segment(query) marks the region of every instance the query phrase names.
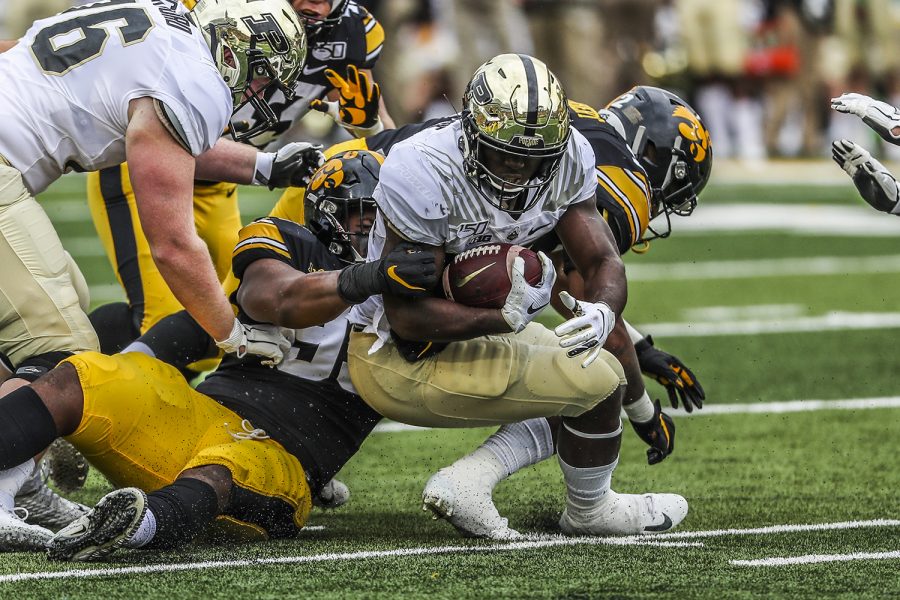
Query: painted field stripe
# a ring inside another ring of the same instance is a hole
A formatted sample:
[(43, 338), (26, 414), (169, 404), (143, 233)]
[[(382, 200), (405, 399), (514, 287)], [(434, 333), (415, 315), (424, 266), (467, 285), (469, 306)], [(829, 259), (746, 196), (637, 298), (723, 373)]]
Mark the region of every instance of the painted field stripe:
[[(858, 410), (900, 408), (900, 396), (895, 397), (881, 397), (850, 399), (826, 400), (815, 399), (787, 401), (722, 404), (706, 404), (703, 409), (688, 413), (681, 409), (675, 410), (667, 409), (669, 415), (675, 417), (700, 417), (716, 415), (755, 414), (774, 414), (808, 412), (827, 410)], [(376, 426), (373, 432), (384, 433), (426, 431), (432, 428), (419, 427), (390, 421), (386, 421)]]
[(864, 560), (895, 560), (900, 559), (900, 551), (891, 551), (887, 552), (863, 552), (847, 554), (838, 554), (830, 555), (820, 554), (789, 557), (777, 557), (749, 560), (729, 560), (730, 564), (736, 566), (757, 567), (823, 563), (830, 562), (842, 562)]
[(527, 550), (548, 547), (590, 545), (660, 545), (673, 539), (729, 536), (878, 527), (900, 526), (900, 520), (879, 520), (801, 525), (781, 525), (758, 528), (684, 532), (643, 536), (605, 537), (600, 538), (584, 537), (542, 536), (521, 541), (478, 546), (450, 546), (407, 548), (391, 550), (353, 552), (224, 561), (207, 561), (187, 563), (173, 563), (92, 569), (78, 569), (44, 572), (8, 574), (0, 577), (0, 584), (27, 581), (61, 579), (81, 579), (94, 577), (179, 572), (257, 566), (311, 563), (464, 553), (488, 553)]
[(669, 412), (677, 416), (696, 416), (732, 414), (775, 414), (805, 412), (828, 410), (859, 410), (893, 408), (900, 408), (900, 397), (876, 397), (869, 398), (834, 400), (822, 400), (814, 399), (794, 401), (707, 405), (701, 410), (688, 413), (680, 410)]
[(788, 333), (804, 333), (830, 331), (861, 330), (900, 328), (900, 312), (885, 312), (857, 313), (836, 311), (817, 316), (733, 321), (729, 322), (679, 322), (647, 323), (634, 325), (638, 330), (652, 333), (655, 338), (672, 337), (702, 337)]
[(805, 258), (794, 258), (687, 262), (669, 263), (647, 263), (637, 260), (628, 262), (626, 268), (628, 281), (702, 280), (717, 279), (738, 279), (764, 277), (847, 275), (900, 272), (900, 255), (880, 255), (876, 256), (846, 257), (824, 256)]
[(861, 202), (852, 205), (820, 204), (796, 204), (748, 203), (712, 205), (703, 204), (702, 200), (690, 218), (673, 219), (672, 228), (676, 236), (722, 232), (739, 233), (753, 231), (783, 232), (793, 235), (835, 236), (896, 237), (900, 232), (900, 220), (873, 210)]

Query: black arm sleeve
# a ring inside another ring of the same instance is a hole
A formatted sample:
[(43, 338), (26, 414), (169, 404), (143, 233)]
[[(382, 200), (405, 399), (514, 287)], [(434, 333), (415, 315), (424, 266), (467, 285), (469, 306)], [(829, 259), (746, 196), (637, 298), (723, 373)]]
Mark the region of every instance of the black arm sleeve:
[(186, 311), (180, 311), (161, 320), (137, 340), (150, 348), (158, 359), (180, 369), (196, 361), (217, 356), (218, 350), (214, 341)]

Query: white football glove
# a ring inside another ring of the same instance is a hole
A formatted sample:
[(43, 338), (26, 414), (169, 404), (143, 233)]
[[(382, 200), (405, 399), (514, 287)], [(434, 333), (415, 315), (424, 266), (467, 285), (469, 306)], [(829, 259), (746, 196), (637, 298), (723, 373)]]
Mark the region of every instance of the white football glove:
[(564, 290), (560, 295), (563, 304), (576, 315), (555, 328), (555, 333), (558, 337), (562, 338), (559, 343), (562, 348), (568, 348), (583, 345), (591, 351), (581, 365), (584, 369), (594, 362), (599, 355), (606, 340), (615, 325), (616, 316), (613, 310), (604, 302), (591, 303), (577, 300)]
[(854, 93), (846, 93), (831, 100), (831, 107), (838, 112), (855, 115), (859, 117), (885, 140), (896, 144), (900, 142), (900, 132), (895, 135), (894, 130), (900, 127), (900, 111), (892, 105), (874, 99), (865, 95)]
[(246, 325), (235, 319), (232, 331), (227, 339), (220, 341), (216, 341), (216, 345), (226, 353), (235, 354), (238, 358), (242, 358), (249, 354), (263, 357), (262, 365), (271, 366), (277, 366), (283, 361), (293, 342), (295, 331), (268, 324), (260, 324)]
[(525, 278), (524, 271), (525, 266), (524, 259), (518, 255), (513, 261), (511, 278), (511, 288), (504, 305), (500, 310), (504, 319), (509, 325), (514, 333), (519, 333), (550, 303), (552, 290), (556, 277), (556, 272), (552, 262), (543, 252), (537, 252), (542, 264), (542, 278), (538, 286), (531, 286)]
[(307, 186), (313, 173), (324, 164), (324, 155), (321, 151), (322, 146), (303, 142), (292, 142), (273, 153), (258, 153), (253, 181), (253, 185), (266, 185), (271, 190), (278, 188), (295, 187), (303, 187)]
[(900, 214), (900, 188), (897, 181), (889, 171), (866, 150), (857, 144), (848, 140), (843, 139), (832, 142), (832, 155), (834, 160), (850, 175), (863, 199), (877, 210), (893, 214)]

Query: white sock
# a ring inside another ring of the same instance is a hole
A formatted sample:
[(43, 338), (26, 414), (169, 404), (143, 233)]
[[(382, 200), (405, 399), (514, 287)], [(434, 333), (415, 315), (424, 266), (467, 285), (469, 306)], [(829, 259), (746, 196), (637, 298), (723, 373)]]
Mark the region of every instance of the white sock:
[(33, 473), (36, 464), (32, 458), (27, 461), (14, 467), (0, 471), (0, 508), (4, 509), (8, 511), (12, 511), (15, 505), (15, 497), (18, 493), (23, 485)]
[(135, 340), (123, 349), (120, 353), (123, 354), (131, 352), (137, 352), (145, 354), (151, 357), (156, 358), (156, 356), (152, 349), (146, 344), (142, 342)]
[(492, 488), (503, 479), (524, 468), (542, 461), (552, 456), (554, 450), (549, 423), (543, 417), (522, 422), (504, 425), (493, 434), (477, 449), (454, 464), (456, 465), (475, 466), (476, 462), (494, 476), (488, 479)]
[(148, 508), (137, 531), (129, 538), (124, 542), (123, 546), (127, 548), (140, 548), (152, 541), (155, 536), (157, 526), (155, 517), (151, 510)]
[(655, 411), (655, 407), (645, 389), (642, 396), (635, 402), (628, 404), (623, 404), (623, 408), (629, 420), (635, 423), (645, 423), (652, 419)]
[(567, 488), (567, 504), (569, 509), (576, 511), (586, 511), (597, 505), (600, 500), (610, 491), (612, 474), (618, 463), (618, 458), (611, 464), (593, 467), (578, 468), (567, 464), (562, 458), (558, 457), (559, 462)]

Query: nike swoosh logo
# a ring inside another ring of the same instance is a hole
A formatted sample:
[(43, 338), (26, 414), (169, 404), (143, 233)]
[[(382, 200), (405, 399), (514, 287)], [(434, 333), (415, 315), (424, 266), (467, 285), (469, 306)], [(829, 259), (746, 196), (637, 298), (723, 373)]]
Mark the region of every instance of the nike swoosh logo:
[(551, 225), (551, 223), (547, 223), (536, 227), (530, 230), (528, 235), (530, 235), (534, 233)]
[(464, 277), (460, 278), (456, 280), (455, 285), (458, 288), (462, 287), (469, 283), (478, 275), (491, 267), (497, 263), (495, 261), (475, 271)]
[(311, 75), (319, 72), (322, 71), (327, 68), (327, 64), (319, 67), (310, 69), (308, 66), (304, 67), (303, 71), (303, 75)]
[(644, 528), (644, 532), (659, 532), (666, 531), (672, 527), (672, 521), (669, 516), (663, 513), (664, 520), (661, 524), (657, 525), (648, 526)]
[(535, 306), (533, 303), (531, 306), (527, 308), (527, 313), (530, 315), (540, 311), (541, 310), (547, 305), (545, 304), (539, 306)]
[(426, 288), (411, 285), (404, 280), (396, 273), (397, 265), (393, 265), (387, 269), (387, 276), (391, 279), (397, 282), (404, 287), (411, 290), (424, 291)]

